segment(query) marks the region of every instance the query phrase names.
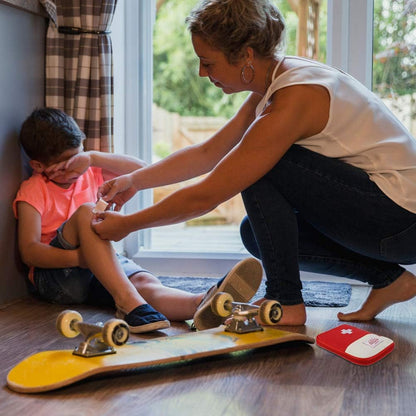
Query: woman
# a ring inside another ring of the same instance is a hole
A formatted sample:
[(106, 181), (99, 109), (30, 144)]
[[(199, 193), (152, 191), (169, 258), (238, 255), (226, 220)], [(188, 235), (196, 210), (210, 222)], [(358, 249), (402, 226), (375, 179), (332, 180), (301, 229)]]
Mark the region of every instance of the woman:
[(204, 214), (241, 191), (248, 216), (241, 225), (242, 240), (249, 251), (262, 260), (267, 278), (265, 298), (281, 301), (284, 315), (279, 325), (300, 325), (306, 323), (306, 312), (302, 297), (299, 270), (349, 277), (369, 283), (372, 287), (369, 297), (358, 311), (337, 316), (341, 320), (369, 320), (392, 304), (413, 298), (416, 294), (416, 277), (399, 265), (416, 263), (416, 145), (412, 137), (376, 96), (347, 74), (317, 62), (278, 54), (283, 42), (284, 22), (278, 10), (267, 0), (202, 0), (187, 19), (195, 52), (200, 61), (199, 76), (206, 77), (226, 94), (247, 91), (252, 92), (233, 118), (217, 133), (207, 141), (179, 151), (153, 165), (105, 183), (100, 191), (106, 200), (114, 203), (117, 210), (139, 190), (175, 183), (207, 173), (201, 181), (176, 191), (158, 203), (134, 214), (124, 216), (116, 212), (100, 213), (93, 222), (94, 230), (104, 239), (118, 240), (135, 230), (181, 222)]

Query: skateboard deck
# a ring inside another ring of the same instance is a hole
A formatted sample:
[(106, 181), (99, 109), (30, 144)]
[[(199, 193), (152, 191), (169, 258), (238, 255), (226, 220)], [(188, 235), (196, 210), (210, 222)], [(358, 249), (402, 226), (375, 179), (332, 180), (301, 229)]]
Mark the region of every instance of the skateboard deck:
[(129, 342), (117, 349), (116, 353), (112, 354), (90, 357), (84, 357), (73, 354), (73, 350), (60, 350), (39, 352), (26, 358), (18, 364), (8, 373), (7, 384), (10, 389), (22, 393), (33, 393), (44, 392), (64, 387), (95, 375), (130, 369), (141, 368), (162, 364), (178, 362), (262, 347), (296, 341), (311, 343), (315, 342), (314, 338), (301, 334), (284, 331), (269, 327), (265, 327), (260, 331), (241, 334), (224, 331), (224, 325), (217, 328), (144, 341)]

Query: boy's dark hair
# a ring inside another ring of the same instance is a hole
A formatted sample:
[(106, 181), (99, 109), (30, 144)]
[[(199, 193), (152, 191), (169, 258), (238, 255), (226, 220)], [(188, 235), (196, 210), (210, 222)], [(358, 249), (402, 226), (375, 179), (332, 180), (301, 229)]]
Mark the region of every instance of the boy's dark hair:
[(40, 162), (46, 164), (67, 150), (77, 148), (80, 146), (85, 138), (85, 134), (81, 131), (74, 119), (61, 110), (50, 108), (35, 109), (30, 116), (25, 121), (22, 126), (19, 139), (22, 146), (29, 158)]

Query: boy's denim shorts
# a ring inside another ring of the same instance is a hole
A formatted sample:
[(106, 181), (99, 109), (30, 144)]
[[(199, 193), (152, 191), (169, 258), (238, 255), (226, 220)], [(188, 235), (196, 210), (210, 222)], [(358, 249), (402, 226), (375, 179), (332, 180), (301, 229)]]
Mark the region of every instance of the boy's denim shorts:
[[(110, 294), (93, 274), (90, 270), (78, 267), (70, 268), (34, 268), (34, 285), (31, 289), (32, 294), (39, 297), (43, 300), (53, 303), (62, 304), (88, 304), (98, 306), (105, 306), (114, 307), (114, 300)], [(148, 272), (131, 260), (117, 253), (117, 257), (127, 277), (140, 272)], [(68, 243), (63, 237), (62, 232), (64, 224), (58, 229), (55, 238), (51, 241), (50, 245), (61, 249), (72, 250), (77, 248)]]

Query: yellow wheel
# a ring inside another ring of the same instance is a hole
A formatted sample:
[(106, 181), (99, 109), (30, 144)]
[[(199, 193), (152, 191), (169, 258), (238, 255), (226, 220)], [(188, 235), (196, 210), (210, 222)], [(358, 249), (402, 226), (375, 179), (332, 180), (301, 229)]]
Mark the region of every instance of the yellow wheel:
[(70, 310), (65, 310), (58, 315), (56, 322), (56, 326), (59, 332), (64, 336), (68, 338), (73, 338), (77, 336), (80, 332), (77, 328), (76, 323), (84, 321), (81, 314), (76, 311)]
[(129, 329), (127, 324), (125, 321), (118, 319), (111, 319), (105, 323), (103, 328), (102, 335), (103, 341), (108, 345), (112, 347), (120, 346), (126, 343), (129, 337)]
[(221, 317), (228, 317), (232, 312), (232, 308), (233, 296), (228, 293), (222, 292), (218, 292), (218, 293), (214, 295), (213, 300), (212, 298), (211, 308), (214, 314)]
[(279, 322), (282, 316), (282, 309), (280, 303), (276, 301), (270, 300), (266, 300), (260, 305), (259, 314), (260, 320), (266, 325), (271, 325), (275, 324)]

